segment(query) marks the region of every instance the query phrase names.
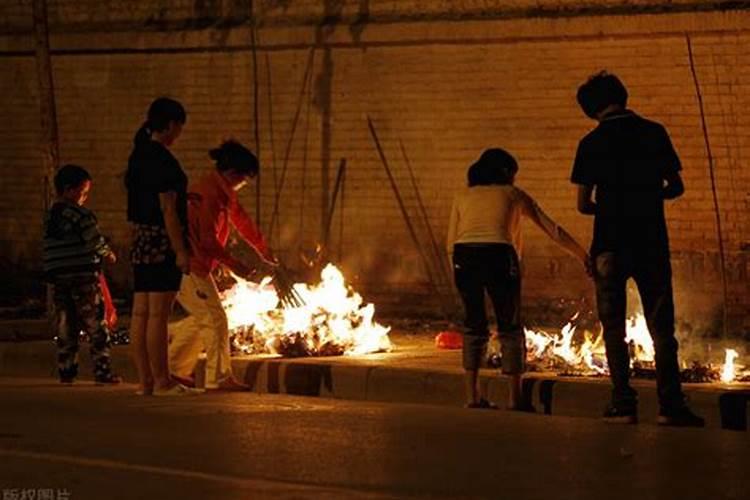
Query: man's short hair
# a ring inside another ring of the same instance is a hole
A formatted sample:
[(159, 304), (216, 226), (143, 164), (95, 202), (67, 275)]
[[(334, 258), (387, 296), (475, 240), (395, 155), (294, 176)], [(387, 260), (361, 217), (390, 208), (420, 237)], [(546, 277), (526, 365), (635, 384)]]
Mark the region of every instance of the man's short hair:
[(499, 148), (492, 148), (484, 151), (478, 160), (470, 166), (467, 173), (468, 183), (469, 187), (484, 185), (504, 185), (511, 184), (515, 175), (518, 170), (518, 165), (515, 159), (511, 154), (504, 150)]
[(579, 88), (577, 94), (577, 100), (584, 113), (590, 118), (596, 119), (598, 114), (612, 104), (626, 107), (628, 96), (627, 90), (622, 82), (614, 75), (604, 70), (592, 76), (583, 84)]
[(57, 170), (54, 179), (54, 185), (58, 195), (62, 195), (66, 190), (79, 187), (81, 185), (86, 181), (90, 181), (92, 179), (88, 171), (78, 165), (66, 164)]

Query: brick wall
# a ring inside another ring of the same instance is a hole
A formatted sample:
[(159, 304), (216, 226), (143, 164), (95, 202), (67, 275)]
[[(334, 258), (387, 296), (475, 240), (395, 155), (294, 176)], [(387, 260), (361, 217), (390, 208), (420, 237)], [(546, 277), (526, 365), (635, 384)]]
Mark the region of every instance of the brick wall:
[[(291, 130), (295, 128), (278, 226), (272, 240), (290, 262), (320, 239), (323, 205), (330, 195), (339, 158), (348, 158), (343, 210), (335, 215), (332, 248), (359, 287), (378, 297), (426, 293), (427, 281), (367, 130), (366, 115), (373, 117), (411, 214), (418, 214), (400, 151), (401, 140), (410, 158), (433, 227), (442, 243), (452, 194), (464, 181), (465, 169), (486, 146), (504, 146), (518, 157), (521, 169), (518, 181), (556, 219), (587, 243), (592, 222), (575, 212), (575, 188), (567, 180), (578, 139), (593, 125), (577, 109), (573, 93), (587, 75), (603, 67), (618, 73), (629, 88), (632, 108), (665, 124), (683, 161), (687, 194), (668, 208), (680, 315), (706, 320), (716, 314), (720, 288), (714, 208), (699, 111), (684, 35), (690, 33), (713, 152), (730, 281), (730, 309), (735, 327), (740, 329), (750, 306), (747, 214), (750, 189), (750, 122), (742, 112), (750, 103), (750, 33), (747, 29), (750, 13), (716, 2), (420, 1), (363, 1), (261, 1), (254, 7), (259, 16), (259, 94), (262, 224), (267, 229), (273, 207), (274, 177), (280, 178)], [(121, 176), (133, 136), (152, 97), (163, 94), (179, 98), (188, 108), (188, 124), (175, 152), (192, 177), (209, 168), (206, 150), (231, 135), (254, 147), (253, 76), (249, 28), (239, 23), (250, 8), (248, 1), (162, 2), (104, 2), (59, 0), (49, 2), (63, 160), (79, 162), (91, 169), (96, 180), (90, 203), (124, 254), (127, 241)], [(35, 67), (29, 33), (30, 1), (0, 1), (0, 92), (0, 166), (7, 192), (0, 202), (3, 265), (23, 277), (36, 268), (41, 200)], [(525, 292), (530, 304), (590, 293), (591, 287), (575, 264), (530, 226), (525, 232)], [(313, 46), (311, 83), (301, 93), (306, 67)], [(246, 205), (254, 210), (256, 193), (252, 187), (241, 194)], [(123, 264), (115, 271), (118, 286), (126, 286), (127, 269)], [(294, 127), (295, 110), (301, 103), (299, 121)]]

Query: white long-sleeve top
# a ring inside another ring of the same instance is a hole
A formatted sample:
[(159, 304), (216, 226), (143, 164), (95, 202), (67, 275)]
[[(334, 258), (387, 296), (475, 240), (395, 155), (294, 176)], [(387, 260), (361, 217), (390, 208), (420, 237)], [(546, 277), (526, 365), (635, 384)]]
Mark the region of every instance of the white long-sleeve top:
[(527, 217), (531, 220), (556, 242), (561, 243), (563, 231), (554, 221), (545, 214), (534, 200), (522, 190), (511, 185), (491, 185), (466, 188), (455, 196), (449, 221), (447, 240), (447, 250), (449, 257), (453, 252), (453, 246), (458, 243), (505, 243), (513, 246), (520, 258), (522, 252), (521, 227), (521, 216)]

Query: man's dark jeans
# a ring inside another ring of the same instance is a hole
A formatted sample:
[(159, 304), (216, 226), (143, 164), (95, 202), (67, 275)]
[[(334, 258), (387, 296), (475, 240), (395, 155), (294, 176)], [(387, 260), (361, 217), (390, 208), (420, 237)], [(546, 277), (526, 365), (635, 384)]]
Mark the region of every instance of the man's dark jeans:
[(466, 370), (478, 370), (485, 354), (489, 337), (488, 322), (485, 305), (485, 291), (489, 296), (493, 305), (497, 322), (502, 358), (502, 372), (508, 374), (521, 374), (525, 368), (525, 340), (521, 322), (520, 310), (521, 306), (521, 278), (518, 257), (512, 245), (499, 244), (455, 244), (454, 249), (453, 262), (455, 283), (463, 302), (465, 310), (465, 331), (463, 345), (463, 365)]
[(626, 283), (628, 278), (633, 278), (639, 291), (647, 325), (654, 342), (659, 402), (663, 412), (678, 408), (684, 404), (684, 397), (681, 388), (678, 360), (678, 343), (675, 337), (671, 266), (668, 254), (631, 251), (602, 252), (595, 258), (597, 307), (603, 331), (611, 380), (614, 385), (612, 403), (619, 410), (634, 410), (637, 404), (637, 394), (629, 383), (630, 368), (629, 361), (629, 346), (625, 343), (626, 331)]

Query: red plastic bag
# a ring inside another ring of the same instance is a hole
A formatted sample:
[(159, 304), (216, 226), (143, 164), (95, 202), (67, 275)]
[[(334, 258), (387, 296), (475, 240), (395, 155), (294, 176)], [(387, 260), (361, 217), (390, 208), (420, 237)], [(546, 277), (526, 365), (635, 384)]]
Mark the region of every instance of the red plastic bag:
[(117, 323), (117, 312), (113, 302), (112, 297), (103, 273), (99, 273), (99, 283), (104, 303), (105, 321), (110, 330), (114, 330)]
[(442, 349), (461, 349), (463, 345), (463, 337), (461, 333), (453, 331), (441, 331), (435, 338), (435, 344), (437, 348)]

